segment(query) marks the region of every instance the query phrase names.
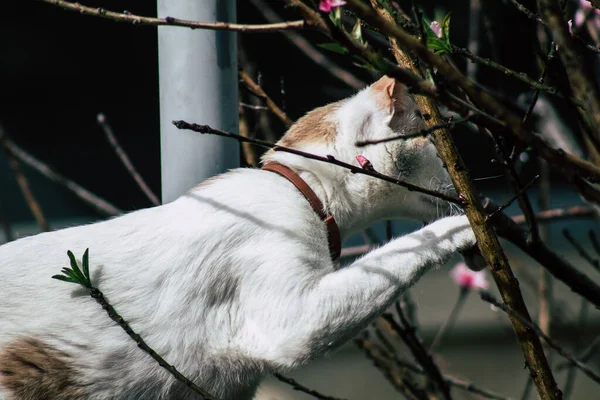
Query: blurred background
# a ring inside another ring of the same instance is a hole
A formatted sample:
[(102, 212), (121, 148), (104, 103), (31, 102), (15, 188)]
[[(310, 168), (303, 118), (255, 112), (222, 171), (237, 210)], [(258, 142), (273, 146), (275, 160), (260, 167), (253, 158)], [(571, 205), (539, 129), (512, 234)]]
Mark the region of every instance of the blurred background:
[[(68, 12), (35, 0), (3, 1), (0, 8), (0, 123), (6, 136), (15, 144), (56, 171), (126, 212), (152, 206), (122, 165), (96, 120), (102, 112), (119, 142), (154, 193), (161, 193), (157, 35), (156, 28), (125, 24)], [(347, 97), (379, 77), (353, 64), (348, 58), (315, 46), (329, 41), (317, 32), (301, 31), (289, 35), (281, 33), (238, 33), (239, 60), (246, 72), (280, 105), (291, 119), (296, 119), (311, 109)], [(522, 355), (505, 314), (493, 310), (475, 294), (469, 296), (454, 328), (448, 334), (435, 357), (442, 369), (452, 376), (480, 385), (510, 398), (522, 398), (528, 377)], [(477, 53), (537, 79), (539, 74), (537, 26), (506, 1), (483, 0)], [(334, 354), (289, 375), (328, 395), (353, 399), (389, 399), (399, 395), (355, 345), (349, 344)], [(22, 164), (20, 168), (51, 229), (99, 220), (106, 217), (78, 199), (71, 191)], [(576, 354), (590, 344), (600, 331), (597, 310), (583, 310), (579, 299), (560, 283), (555, 283), (552, 335)], [(423, 278), (411, 292), (417, 306), (420, 328), (425, 343), (429, 343), (457, 301), (459, 290), (447, 272), (459, 259)], [(479, 133), (462, 127), (455, 130), (458, 146), (482, 193), (501, 204), (513, 196), (504, 178), (493, 178), (503, 171), (493, 160), (493, 146)], [(0, 151), (0, 221), (4, 221), (0, 242), (40, 231), (4, 153)], [(587, 264), (561, 234), (566, 228), (588, 249), (588, 231), (600, 231), (594, 218), (549, 223), (548, 243), (598, 283), (598, 271)], [(468, 48), (472, 1), (419, 1), (427, 20), (441, 19), (447, 12), (452, 12), (451, 33), (453, 44)], [(286, 127), (261, 106), (261, 101), (240, 86), (241, 113), (251, 136), (275, 141), (284, 133)], [(532, 92), (528, 86), (501, 73), (479, 66), (471, 75), (514, 108), (524, 110)], [(271, 13), (289, 21), (300, 17), (277, 0), (239, 0), (237, 14), (239, 23), (266, 23)], [(539, 265), (510, 246), (506, 247), (532, 315), (536, 318)], [(574, 149), (579, 147), (580, 138), (566, 127), (575, 120), (571, 108), (553, 99), (542, 99), (537, 122), (551, 122), (556, 129), (563, 127)], [(147, 16), (157, 16), (154, 2), (96, 0), (85, 5)], [(585, 204), (558, 176), (551, 175), (550, 208)], [(259, 392), (258, 399), (311, 398), (269, 378)], [(527, 148), (516, 148), (519, 160), (515, 165), (525, 183), (540, 171), (536, 162), (531, 162)], [(572, 399), (597, 399), (598, 388), (580, 373), (576, 381)], [(350, 74), (343, 78), (314, 61), (314, 55), (321, 55)], [(398, 235), (419, 227), (415, 222), (394, 222), (393, 233)], [(365, 37), (385, 53), (387, 45), (376, 32)], [(553, 84), (561, 88), (565, 81), (560, 70), (549, 73)], [(537, 184), (530, 191), (535, 209), (539, 207), (539, 189)], [(365, 241), (359, 234), (346, 242), (345, 246), (359, 246)], [(372, 230), (378, 242), (385, 239), (382, 223)], [(471, 393), (455, 390), (456, 398), (480, 398)], [(459, 69), (468, 68), (463, 58), (452, 57)], [(561, 387), (566, 379), (566, 369), (556, 375)], [(307, 50), (297, 46), (303, 38), (311, 46)], [(511, 215), (521, 214), (514, 204), (507, 210)], [(588, 55), (590, 64), (597, 66), (597, 56)], [(535, 1), (523, 1), (524, 5), (535, 10)], [(556, 366), (564, 361), (555, 354), (552, 359)], [(403, 9), (410, 10), (410, 2), (398, 2)], [(570, 2), (570, 13), (576, 12), (578, 5)], [(598, 357), (590, 358), (590, 363), (598, 368)], [(241, 156), (241, 165), (247, 165), (247, 158)], [(534, 389), (528, 398), (536, 397)]]

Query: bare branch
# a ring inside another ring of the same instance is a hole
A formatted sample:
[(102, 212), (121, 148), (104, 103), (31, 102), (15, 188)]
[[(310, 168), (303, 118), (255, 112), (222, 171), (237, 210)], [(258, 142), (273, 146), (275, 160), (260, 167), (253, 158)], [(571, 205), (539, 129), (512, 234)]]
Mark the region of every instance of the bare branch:
[[(344, 83), (350, 87), (356, 90), (362, 89), (366, 86), (364, 82), (357, 78), (351, 73), (340, 67), (319, 51), (308, 41), (295, 31), (287, 30), (281, 33), (303, 53), (316, 64), (321, 67), (333, 77)], [(280, 23), (281, 19), (273, 9), (264, 0), (249, 0), (263, 15), (270, 23)]]
[(261, 140), (242, 136), (220, 130), (214, 129), (206, 125), (193, 124), (183, 121), (173, 121), (173, 124), (179, 129), (188, 129), (203, 134), (211, 134), (224, 137), (228, 137), (243, 142), (251, 143), (266, 148), (271, 148), (274, 150), (293, 154), (338, 166), (349, 170), (354, 173), (364, 174), (370, 176), (405, 187), (409, 190), (419, 192), (448, 201), (455, 204), (461, 204), (460, 200), (451, 196), (412, 184), (406, 181), (382, 174), (370, 169), (366, 169), (338, 160), (330, 155), (324, 157), (294, 149), (281, 146), (276, 144)]
[(290, 127), (294, 121), (291, 120), (282, 109), (277, 106), (277, 105), (264, 91), (244, 70), (240, 69), (238, 73), (241, 80), (253, 93), (256, 96), (263, 100), (268, 108), (274, 114), (281, 120), (286, 127)]
[(22, 162), (40, 173), (50, 180), (66, 188), (75, 194), (75, 195), (100, 213), (106, 216), (114, 216), (122, 214), (123, 211), (76, 183), (62, 175), (43, 162), (37, 159), (18, 146), (10, 139), (6, 138), (3, 144), (5, 148), (11, 154)]
[(152, 191), (135, 167), (124, 150), (120, 145), (113, 132), (112, 128), (106, 120), (106, 116), (102, 113), (97, 114), (97, 120), (111, 146), (127, 170), (130, 175), (138, 185), (138, 186), (150, 201), (154, 205), (159, 205), (160, 203), (159, 199)]
[(576, 179), (581, 175), (588, 179), (600, 179), (600, 168), (591, 163), (548, 145), (542, 137), (526, 129), (522, 124), (521, 117), (508, 109), (492, 96), (485, 92), (438, 56), (434, 54), (396, 24), (381, 18), (376, 13), (361, 2), (354, 0), (348, 2), (351, 8), (364, 20), (383, 33), (396, 39), (400, 45), (413, 51), (425, 62), (435, 68), (451, 84), (458, 86), (472, 99), (487, 110), (493, 110), (495, 117), (482, 113), (475, 107), (469, 107), (462, 101), (445, 91), (440, 91), (430, 82), (426, 81), (407, 68), (401, 68), (389, 62), (383, 57), (353, 40), (345, 31), (329, 27), (317, 13), (299, 0), (286, 0), (287, 3), (297, 8), (303, 17), (311, 22), (311, 25), (337, 40), (354, 54), (358, 55), (369, 62), (388, 75), (406, 84), (413, 93), (424, 95), (466, 115), (476, 110), (479, 114), (473, 121), (494, 130), (499, 127), (509, 128), (516, 137), (525, 144), (533, 146), (537, 153), (544, 158), (558, 171), (576, 186), (587, 199), (600, 202), (600, 191), (582, 184)]
[(510, 308), (494, 299), (488, 292), (481, 292), (480, 295), (483, 300), (503, 310), (510, 316), (519, 320), (543, 339), (555, 350), (572, 364), (583, 371), (586, 375), (596, 382), (600, 384), (600, 375), (590, 369), (590, 367), (576, 359), (556, 342), (548, 336), (543, 333), (539, 327)]
[(39, 203), (31, 190), (28, 179), (25, 176), (20, 167), (20, 163), (14, 155), (8, 150), (8, 140), (3, 126), (0, 123), (0, 145), (4, 150), (8, 158), (8, 163), (19, 186), (27, 204), (37, 223), (41, 230), (45, 232), (49, 231), (50, 228)]
[(491, 217), (492, 219), (496, 214), (501, 212), (508, 207), (516, 200), (520, 197), (524, 195), (529, 188), (539, 179), (539, 175), (536, 175), (529, 183), (522, 188), (510, 199), (493, 212), (492, 213), (487, 215), (486, 218), (488, 221)]
[(302, 392), (307, 394), (315, 398), (322, 400), (345, 400), (343, 399), (329, 396), (322, 394), (315, 390), (307, 387), (301, 384), (295, 380), (291, 378), (286, 377), (279, 373), (273, 373), (273, 375), (279, 380), (291, 386), (294, 390)]
[[(594, 216), (594, 211), (593, 206), (581, 205), (571, 207), (554, 209), (539, 212), (535, 214), (535, 217), (538, 222), (543, 221), (551, 221), (572, 218), (589, 218)], [(525, 215), (520, 215), (513, 217), (513, 221), (518, 224), (525, 223)]]
[(161, 26), (170, 26), (185, 27), (193, 29), (203, 29), (229, 31), (250, 32), (269, 32), (293, 29), (302, 29), (308, 25), (303, 21), (293, 21), (270, 24), (248, 25), (220, 22), (203, 22), (180, 19), (171, 17), (161, 18), (148, 17), (140, 16), (129, 13), (120, 13), (106, 10), (102, 8), (96, 8), (84, 6), (79, 4), (61, 0), (38, 0), (58, 7), (84, 15), (94, 16), (103, 18), (118, 22), (132, 23), (134, 25)]
[(469, 117), (465, 118), (461, 118), (454, 120), (451, 119), (447, 122), (442, 123), (431, 126), (417, 131), (404, 133), (400, 135), (392, 137), (382, 139), (374, 140), (369, 140), (359, 141), (354, 144), (358, 147), (363, 147), (369, 145), (389, 142), (399, 140), (404, 140), (416, 137), (421, 137), (426, 136), (435, 131), (439, 129), (446, 128), (450, 128), (455, 126), (469, 121), (473, 117)]
[(584, 62), (580, 45), (570, 34), (560, 5), (558, 0), (538, 0), (537, 4), (546, 22), (552, 33), (554, 40), (560, 47), (559, 55), (565, 68), (570, 85), (574, 96), (578, 102), (585, 105), (589, 112), (578, 108), (579, 113), (586, 127), (586, 131), (593, 142), (596, 149), (600, 147), (600, 95), (594, 78), (588, 64)]
[[(464, 203), (463, 208), (477, 240), (477, 245), (487, 265), (491, 266), (492, 275), (505, 303), (520, 313), (527, 321), (531, 320), (516, 279), (511, 269), (507, 258), (492, 227), (488, 222), (482, 205), (475, 190), (470, 175), (457, 151), (452, 137), (447, 129), (439, 129), (434, 132), (434, 143), (441, 159), (444, 163), (455, 187)], [(361, 17), (397, 41), (394, 53), (399, 64), (410, 69), (416, 75), (419, 71), (415, 62), (405, 52), (404, 57), (398, 55), (404, 52), (400, 49), (400, 45), (411, 48), (417, 55), (431, 66), (436, 66), (446, 79), (451, 70), (456, 76), (453, 83), (459, 84), (468, 96), (475, 99), (475, 94), (485, 98), (485, 93), (475, 89), (470, 81), (438, 57), (432, 58), (432, 53), (416, 39), (397, 27), (388, 11), (381, 7), (370, 9), (357, 0), (347, 0), (350, 7)], [(524, 355), (526, 362), (539, 394), (542, 398), (553, 399), (560, 399), (560, 393), (538, 337), (528, 330), (521, 321), (511, 317), (511, 322)], [(439, 124), (441, 119), (437, 106), (428, 98), (417, 95), (416, 100), (422, 115), (430, 117), (424, 118), (427, 125)], [(496, 102), (489, 94), (489, 100)]]
[[(600, 307), (600, 287), (592, 280), (578, 270), (561, 257), (557, 255), (540, 242), (536, 242), (527, 241), (522, 231), (515, 222), (503, 213), (499, 213), (491, 220), (499, 235), (510, 241), (534, 259), (550, 272), (555, 278), (561, 281), (574, 291), (595, 305)], [(490, 213), (498, 207), (490, 200), (486, 199), (484, 207)]]

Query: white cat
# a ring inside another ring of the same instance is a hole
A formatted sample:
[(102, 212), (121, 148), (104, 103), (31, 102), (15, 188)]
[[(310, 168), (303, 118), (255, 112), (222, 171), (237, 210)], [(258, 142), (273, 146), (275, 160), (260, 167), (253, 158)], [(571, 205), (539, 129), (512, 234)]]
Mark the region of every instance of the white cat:
[[(465, 216), (444, 217), (411, 234), (396, 239), (338, 270), (330, 255), (326, 225), (295, 186), (276, 172), (238, 168), (204, 182), (170, 204), (139, 211), (99, 223), (35, 235), (0, 246), (0, 399), (186, 399), (197, 398), (138, 347), (80, 286), (50, 279), (68, 264), (67, 249), (79, 257), (89, 248), (92, 282), (103, 291), (107, 299), (156, 352), (194, 382), (221, 399), (251, 399), (262, 377), (269, 371), (299, 366), (333, 349), (354, 336), (385, 309), (426, 271), (476, 242)], [(379, 172), (438, 190), (449, 187), (447, 174), (428, 139), (420, 137), (357, 149), (356, 140), (384, 138), (424, 127), (423, 123), (404, 87), (386, 76), (353, 97), (310, 112), (291, 127), (279, 144), (357, 164), (356, 155), (364, 155)], [(447, 202), (332, 165), (273, 150), (265, 155), (262, 162), (284, 164), (297, 172), (319, 197), (327, 214), (335, 218), (343, 238), (382, 219), (405, 217), (428, 221), (450, 213)]]

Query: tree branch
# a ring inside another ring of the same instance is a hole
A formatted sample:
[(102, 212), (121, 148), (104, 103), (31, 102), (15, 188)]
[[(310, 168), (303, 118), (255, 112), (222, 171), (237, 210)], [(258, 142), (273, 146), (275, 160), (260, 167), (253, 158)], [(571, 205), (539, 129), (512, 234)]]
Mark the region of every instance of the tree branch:
[(321, 156), (282, 146), (262, 140), (238, 135), (220, 130), (214, 129), (206, 125), (192, 124), (181, 120), (172, 122), (179, 129), (188, 129), (203, 134), (211, 134), (234, 139), (240, 142), (245, 142), (272, 149), (278, 151), (294, 154), (303, 157), (338, 166), (349, 170), (353, 173), (358, 173), (374, 177), (406, 188), (411, 191), (417, 191), (456, 204), (461, 204), (460, 200), (451, 196), (419, 186), (410, 183), (406, 181), (382, 174), (370, 169), (366, 169), (338, 160), (331, 155)]
[(124, 22), (131, 23), (135, 25), (162, 26), (172, 26), (185, 27), (193, 29), (203, 29), (229, 31), (250, 32), (269, 32), (293, 29), (301, 29), (307, 27), (306, 21), (293, 21), (270, 24), (265, 24), (249, 25), (220, 22), (203, 22), (180, 19), (171, 17), (161, 18), (148, 17), (140, 16), (129, 13), (120, 13), (106, 10), (102, 8), (96, 8), (84, 6), (79, 4), (61, 0), (39, 0), (66, 10), (72, 11), (84, 15), (94, 16), (103, 18), (118, 22)]
[(554, 40), (561, 49), (558, 53), (567, 73), (567, 76), (574, 96), (580, 104), (584, 104), (590, 112), (578, 108), (581, 117), (587, 128), (586, 130), (597, 148), (600, 144), (600, 94), (596, 85), (596, 82), (588, 65), (584, 62), (581, 49), (578, 43), (570, 34), (568, 30), (567, 24), (563, 17), (563, 13), (558, 0), (538, 0), (537, 4), (546, 22), (552, 33)]
[(511, 317), (519, 320), (547, 342), (549, 346), (555, 350), (572, 364), (583, 371), (586, 375), (596, 382), (600, 384), (600, 376), (592, 370), (587, 365), (576, 359), (551, 338), (543, 333), (539, 327), (512, 309), (494, 299), (488, 292), (480, 292), (480, 295), (483, 300), (503, 310)]
[(23, 173), (20, 166), (20, 163), (17, 159), (9, 150), (7, 145), (8, 141), (3, 127), (0, 123), (0, 145), (4, 150), (7, 157), (9, 166), (12, 170), (16, 181), (32, 214), (41, 230), (45, 232), (50, 231), (50, 227), (38, 201), (31, 190), (28, 180)]
[(108, 123), (104, 114), (100, 112), (97, 116), (97, 120), (111, 146), (130, 175), (138, 185), (138, 186), (154, 206), (161, 204), (157, 196), (156, 196), (136, 169), (126, 153), (119, 143), (114, 134), (112, 128)]
[(31, 155), (14, 143), (11, 139), (5, 138), (3, 144), (5, 149), (11, 154), (22, 162), (40, 173), (50, 180), (66, 188), (75, 194), (79, 198), (98, 212), (106, 216), (114, 216), (122, 214), (123, 211), (76, 183), (60, 174), (49, 166)]
[(407, 85), (413, 93), (423, 95), (441, 103), (465, 116), (474, 111), (479, 113), (473, 121), (491, 129), (509, 128), (518, 139), (525, 144), (534, 147), (538, 155), (544, 158), (559, 172), (575, 185), (586, 199), (600, 202), (600, 191), (582, 184), (576, 180), (581, 175), (588, 179), (600, 179), (600, 168), (589, 162), (567, 153), (561, 149), (552, 148), (541, 136), (533, 133), (522, 125), (521, 117), (508, 109), (492, 96), (484, 91), (451, 66), (442, 58), (434, 54), (417, 40), (394, 23), (380, 17), (372, 10), (359, 1), (352, 0), (347, 3), (361, 18), (383, 33), (397, 40), (398, 44), (415, 52), (421, 59), (434, 68), (450, 83), (459, 87), (478, 104), (493, 112), (494, 116), (484, 113), (448, 92), (438, 90), (432, 83), (425, 80), (407, 68), (401, 68), (354, 40), (344, 30), (330, 28), (317, 13), (299, 0), (286, 0), (287, 3), (297, 8), (300, 13), (312, 26), (346, 46), (354, 54), (358, 55), (381, 71)]
[(301, 384), (295, 380), (290, 378), (286, 377), (279, 373), (273, 373), (273, 376), (279, 380), (291, 386), (294, 390), (299, 391), (321, 400), (345, 400), (343, 399), (325, 395), (320, 393)]
[[(600, 307), (600, 287), (593, 281), (584, 274), (580, 272), (566, 261), (547, 248), (543, 243), (527, 241), (523, 232), (516, 223), (503, 213), (498, 213), (490, 221), (497, 230), (499, 235), (508, 240), (514, 244), (534, 259), (551, 273), (556, 278), (564, 283), (574, 291), (595, 305)], [(483, 208), (488, 212), (492, 212), (498, 207), (490, 200), (487, 198)]]
[[(344, 83), (355, 90), (359, 90), (365, 87), (365, 83), (350, 73), (333, 62), (326, 56), (315, 48), (309, 41), (293, 30), (286, 30), (281, 33), (304, 54), (316, 64), (322, 68), (334, 78)], [(273, 9), (264, 0), (250, 0), (254, 7), (262, 13), (266, 20), (272, 23), (277, 23), (282, 22), (281, 19)]]
[[(463, 208), (475, 235), (478, 247), (487, 265), (491, 266), (491, 272), (505, 303), (520, 313), (527, 321), (531, 320), (516, 279), (513, 274), (505, 254), (480, 202), (469, 173), (456, 149), (453, 138), (447, 129), (434, 130), (435, 145), (439, 155), (446, 166), (454, 186), (464, 202)], [(456, 71), (438, 58), (433, 62), (432, 54), (414, 38), (395, 26), (393, 18), (387, 10), (374, 4), (376, 10), (370, 9), (357, 0), (347, 0), (350, 7), (362, 18), (383, 31), (398, 42), (392, 44), (397, 62), (404, 67), (408, 68), (418, 75), (419, 71), (413, 60), (399, 48), (401, 44), (414, 50), (421, 59), (429, 60), (428, 64), (439, 68), (437, 64), (442, 64), (445, 71), (439, 70), (443, 77), (448, 78), (446, 71)], [(511, 318), (512, 324), (522, 349), (528, 367), (540, 395), (544, 399), (561, 399), (560, 393), (538, 337), (529, 330), (519, 319)], [(441, 122), (440, 114), (435, 104), (428, 97), (416, 96), (416, 101), (427, 125), (431, 126)], [(475, 86), (468, 79), (456, 72), (455, 82), (470, 96), (474, 93), (485, 99), (486, 92), (474, 91)], [(487, 95), (492, 101), (497, 102), (491, 96)]]
[(281, 120), (286, 127), (289, 127), (295, 122), (291, 120), (282, 109), (277, 106), (277, 105), (251, 77), (243, 70), (239, 69), (238, 73), (241, 80), (253, 93), (256, 96), (263, 100), (270, 111)]

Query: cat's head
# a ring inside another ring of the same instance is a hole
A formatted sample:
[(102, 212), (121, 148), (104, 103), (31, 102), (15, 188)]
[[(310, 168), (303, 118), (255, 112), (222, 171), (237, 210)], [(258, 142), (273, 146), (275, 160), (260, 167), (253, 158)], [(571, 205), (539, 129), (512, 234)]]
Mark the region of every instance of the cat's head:
[[(453, 191), (448, 174), (437, 154), (435, 148), (428, 137), (414, 137), (361, 147), (357, 146), (357, 142), (387, 138), (417, 131), (426, 127), (416, 105), (403, 85), (391, 78), (385, 76), (373, 84), (350, 98), (315, 109), (297, 121), (277, 144), (323, 156), (331, 155), (340, 160), (358, 166), (357, 156), (361, 155), (371, 162), (375, 170), (383, 174), (399, 178), (420, 186), (448, 193)], [(263, 162), (278, 161), (302, 171), (308, 171), (316, 175), (319, 182), (323, 184), (327, 198), (333, 208), (344, 202), (349, 202), (354, 211), (369, 213), (371, 218), (408, 218), (422, 220), (429, 220), (446, 215), (452, 210), (449, 204), (436, 198), (395, 185), (375, 178), (353, 173), (345, 169), (289, 154), (271, 151), (263, 156)]]

